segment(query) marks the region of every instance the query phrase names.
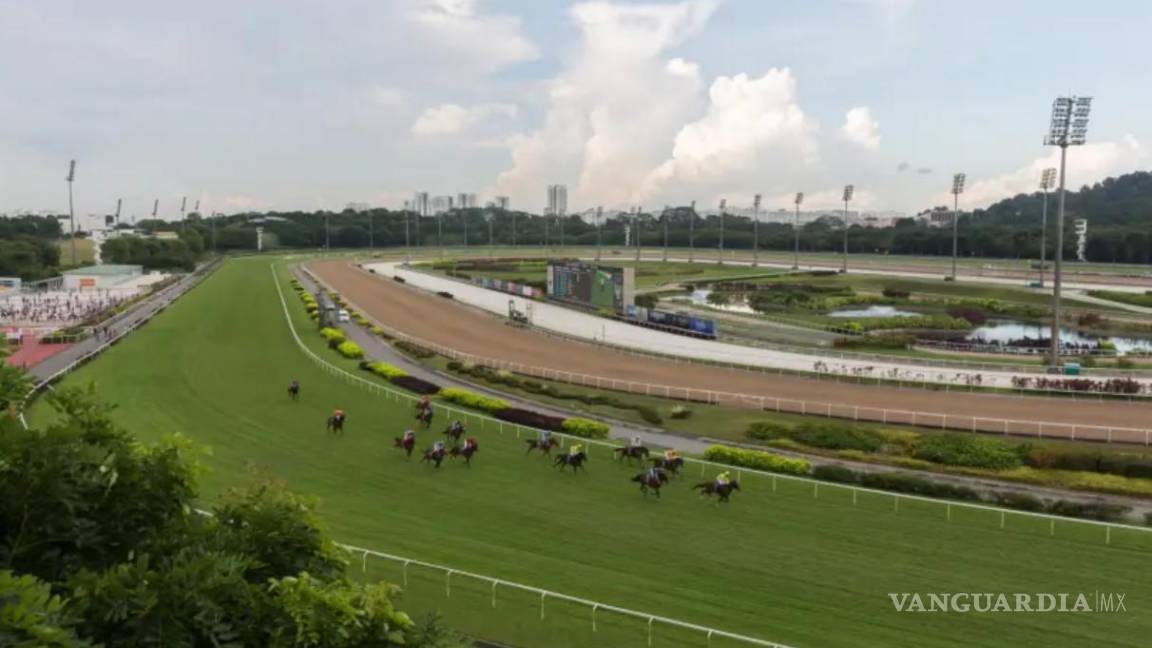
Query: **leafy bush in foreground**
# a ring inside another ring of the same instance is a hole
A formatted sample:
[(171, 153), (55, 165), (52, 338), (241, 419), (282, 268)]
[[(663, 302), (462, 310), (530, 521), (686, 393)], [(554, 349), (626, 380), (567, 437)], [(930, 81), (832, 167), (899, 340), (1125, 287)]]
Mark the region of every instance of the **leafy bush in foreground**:
[(914, 457), (940, 464), (1000, 470), (1015, 468), (1022, 464), (1015, 447), (998, 440), (973, 434), (943, 433), (932, 435), (925, 435), (919, 440), (913, 453)]
[(360, 359), (364, 357), (364, 351), (359, 345), (351, 341), (346, 341), (339, 343), (336, 349), (340, 354), (349, 359)]
[(509, 404), (503, 400), (480, 395), (463, 389), (452, 387), (447, 387), (440, 390), (439, 397), (462, 406), (489, 412), (494, 412), (508, 408)]
[(376, 361), (366, 361), (360, 363), (360, 368), (364, 370), (372, 373), (388, 380), (409, 375), (403, 370), (387, 363)]
[(346, 337), (343, 331), (337, 328), (331, 327), (326, 327), (319, 330), (322, 337), (331, 344), (333, 343), (338, 344), (345, 341)]

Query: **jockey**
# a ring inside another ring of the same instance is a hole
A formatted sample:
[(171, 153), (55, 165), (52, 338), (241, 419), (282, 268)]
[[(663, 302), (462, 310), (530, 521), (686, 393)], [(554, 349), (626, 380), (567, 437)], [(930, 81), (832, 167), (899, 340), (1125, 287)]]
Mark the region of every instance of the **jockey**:
[(665, 451), (664, 454), (665, 461), (669, 463), (673, 462), (680, 458), (678, 451), (670, 448)]
[(290, 385), (289, 389), (293, 391), (297, 391), (299, 388), (299, 381), (296, 379), (292, 379), (290, 383)]
[(415, 434), (414, 430), (408, 429), (403, 432), (403, 442), (410, 442), (415, 440)]
[(731, 482), (731, 475), (729, 471), (725, 471), (717, 475), (715, 482), (717, 487), (721, 487), (729, 485)]
[(343, 421), (345, 417), (345, 412), (341, 409), (336, 409), (333, 413), (332, 417), (338, 420)]
[(642, 446), (641, 436), (637, 435), (632, 438), (630, 443), (630, 447), (634, 448), (638, 448)]
[(418, 402), (418, 409), (423, 410), (430, 409), (431, 405), (429, 396), (425, 394), (421, 396), (420, 400)]
[(462, 421), (458, 420), (454, 420), (451, 424), (450, 428), (451, 432), (456, 433), (463, 432), (464, 428)]
[(660, 470), (655, 465), (649, 468), (647, 475), (647, 479), (650, 481), (660, 482)]
[(548, 446), (551, 440), (551, 436), (552, 432), (549, 430), (541, 430), (539, 436), (539, 445), (544, 446)]
[(477, 447), (476, 440), (472, 437), (468, 437), (465, 441), (464, 446), (464, 450), (473, 449)]
[(583, 450), (583, 446), (579, 443), (575, 443), (568, 447), (568, 453), (569, 457), (574, 457), (580, 454)]
[(443, 453), (445, 450), (445, 443), (441, 440), (439, 440), (434, 443), (433, 449), (433, 453)]

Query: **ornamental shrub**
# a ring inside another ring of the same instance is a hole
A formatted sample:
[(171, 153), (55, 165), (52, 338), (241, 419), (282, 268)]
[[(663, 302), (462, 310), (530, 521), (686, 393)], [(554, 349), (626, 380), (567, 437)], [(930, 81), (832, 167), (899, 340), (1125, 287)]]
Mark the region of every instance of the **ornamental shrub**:
[(563, 420), (562, 429), (566, 433), (585, 438), (602, 439), (607, 437), (610, 431), (610, 426), (602, 422), (576, 417)]
[(771, 472), (796, 475), (807, 475), (810, 470), (810, 464), (807, 460), (787, 458), (767, 452), (742, 449), (720, 445), (713, 445), (707, 449), (704, 456), (710, 461)]
[(346, 337), (343, 331), (337, 328), (331, 327), (327, 327), (320, 330), (320, 334), (330, 343), (335, 341), (338, 344), (346, 340)]
[(503, 400), (480, 395), (460, 388), (448, 387), (440, 390), (439, 394), (443, 399), (457, 404), (462, 406), (489, 412), (494, 412), (509, 408), (509, 404)]
[(1015, 468), (1021, 465), (1021, 460), (1015, 448), (999, 440), (972, 434), (944, 433), (923, 436), (916, 445), (913, 456), (939, 464), (1000, 470)]
[(692, 410), (686, 407), (680, 405), (676, 405), (671, 409), (670, 418), (675, 419), (688, 419), (692, 414)]
[(339, 343), (336, 349), (343, 356), (350, 359), (359, 359), (364, 357), (364, 351), (356, 342), (346, 341)]
[(418, 394), (427, 395), (432, 395), (438, 393), (441, 389), (438, 385), (414, 376), (407, 375), (390, 378), (389, 381), (393, 384)]
[(404, 370), (386, 363), (377, 361), (368, 361), (360, 363), (360, 368), (386, 379), (386, 380), (409, 375)]
[(510, 407), (493, 413), (496, 418), (528, 427), (558, 431), (563, 431), (563, 424), (565, 419), (522, 409)]

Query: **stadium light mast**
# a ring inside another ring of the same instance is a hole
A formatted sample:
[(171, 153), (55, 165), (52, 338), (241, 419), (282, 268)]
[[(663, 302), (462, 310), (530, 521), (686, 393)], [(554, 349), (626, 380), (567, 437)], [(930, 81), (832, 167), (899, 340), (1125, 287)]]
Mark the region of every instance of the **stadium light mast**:
[(405, 234), (405, 264), (410, 263), (410, 214), (412, 205), (412, 201), (404, 201), (404, 222), (405, 226), (404, 230)]
[(157, 216), (158, 212), (158, 204), (159, 200), (157, 197), (154, 201), (154, 204), (152, 212), (152, 217), (154, 220)]
[(72, 263), (77, 265), (76, 239), (75, 230), (73, 194), (72, 186), (75, 176), (76, 161), (74, 159), (70, 161), (69, 170), (66, 180), (68, 184), (69, 206), (70, 230), (70, 241), (71, 259)]
[(663, 262), (667, 264), (668, 258), (668, 248), (669, 240), (668, 236), (669, 232), (668, 230), (669, 208), (667, 204), (662, 212), (663, 228)]
[(184, 232), (185, 226), (185, 217), (187, 196), (182, 197), (180, 212), (180, 226), (181, 234), (185, 233)]
[(689, 223), (690, 227), (689, 240), (690, 245), (689, 254), (689, 263), (694, 262), (694, 222), (696, 218), (696, 201), (694, 200), (690, 203)]
[(952, 248), (952, 261), (951, 280), (955, 283), (957, 276), (958, 238), (958, 201), (959, 195), (963, 192), (966, 179), (966, 174), (962, 173), (958, 173), (954, 175), (951, 193), (953, 194), (954, 199)]
[(726, 199), (721, 199), (719, 204), (720, 220), (719, 247), (718, 265), (723, 265), (724, 247), (724, 218), (726, 207)]
[(795, 210), (794, 233), (794, 262), (793, 269), (799, 270), (799, 249), (800, 235), (799, 214), (800, 206), (803, 202), (804, 196), (804, 192), (799, 192), (795, 194), (794, 202)]
[(1045, 145), (1060, 147), (1059, 190), (1053, 281), (1053, 316), (1051, 330), (1051, 363), (1057, 366), (1060, 356), (1060, 338), (1062, 269), (1063, 251), (1063, 235), (1065, 212), (1066, 160), (1068, 147), (1083, 145), (1086, 140), (1086, 133), (1092, 98), (1088, 97), (1067, 96), (1057, 98), (1053, 103), (1049, 132), (1045, 140)]
[(117, 205), (115, 214), (114, 223), (117, 227), (119, 225), (122, 205), (122, 198), (117, 198)]
[(754, 197), (753, 206), (753, 263), (753, 267), (758, 267), (758, 262), (759, 239), (758, 232), (759, 216), (758, 216), (762, 198), (761, 194), (757, 193)]
[(596, 239), (596, 260), (598, 263), (601, 259), (602, 227), (601, 223), (602, 215), (602, 206), (598, 206), (595, 211)]
[(1056, 168), (1048, 168), (1043, 170), (1040, 185), (1043, 194), (1042, 223), (1040, 242), (1040, 254), (1039, 287), (1043, 289), (1044, 285), (1046, 258), (1047, 207), (1049, 190), (1055, 185), (1056, 172)]
[(639, 263), (641, 254), (641, 243), (639, 225), (640, 206), (636, 206), (633, 211), (633, 226), (635, 242), (635, 261)]
[(848, 207), (854, 193), (854, 185), (849, 184), (844, 187), (842, 198), (845, 206), (844, 210), (842, 227), (843, 233), (843, 260), (841, 273), (847, 273), (848, 267), (848, 239), (849, 217)]

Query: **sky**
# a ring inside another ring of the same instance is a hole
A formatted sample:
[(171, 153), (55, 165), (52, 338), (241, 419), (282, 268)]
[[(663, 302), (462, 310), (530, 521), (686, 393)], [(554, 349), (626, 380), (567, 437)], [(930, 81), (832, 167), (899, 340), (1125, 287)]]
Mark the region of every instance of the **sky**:
[(1095, 97), (1087, 145), (1069, 151), (1068, 183), (1072, 188), (1152, 165), (1152, 84), (1148, 71), (1152, 2), (1110, 0), (1099, 3), (893, 0), (686, 0), (662, 2), (523, 0), (260, 0), (169, 3), (139, 0), (0, 0), (0, 212), (67, 210), (66, 167), (76, 158), (76, 213), (109, 214), (123, 197), (125, 216), (146, 217), (158, 197), (161, 216), (176, 217), (182, 196), (210, 211), (343, 209), (349, 202), (399, 208), (414, 193), (508, 195), (514, 208), (541, 211), (549, 184), (567, 184), (569, 210), (639, 206), (749, 204), (760, 193), (766, 209), (791, 208), (795, 191), (805, 191), (805, 209), (836, 208), (844, 184), (856, 185), (853, 209), (915, 212), (948, 202), (953, 173), (968, 174), (961, 207), (974, 208), (1036, 188), (1042, 169), (1056, 164), (1059, 149), (1042, 146), (1053, 98), (1067, 93)]

